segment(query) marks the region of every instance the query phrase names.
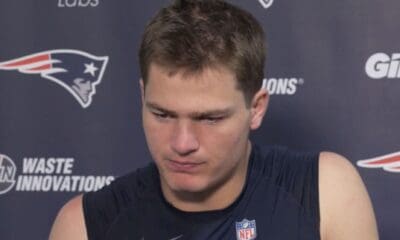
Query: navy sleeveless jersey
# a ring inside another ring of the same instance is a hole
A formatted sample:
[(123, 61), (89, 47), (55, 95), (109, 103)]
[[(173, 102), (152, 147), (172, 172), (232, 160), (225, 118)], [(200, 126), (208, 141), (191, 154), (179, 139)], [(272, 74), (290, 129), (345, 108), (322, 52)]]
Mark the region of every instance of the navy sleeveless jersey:
[(222, 210), (202, 212), (184, 212), (175, 208), (166, 201), (161, 192), (157, 168), (153, 163), (130, 174), (119, 178), (99, 191), (85, 194), (83, 198), (83, 205), (85, 221), (89, 240), (183, 240), (187, 239), (196, 240), (248, 240), (252, 239), (265, 240), (316, 240), (320, 239), (319, 229), (318, 154), (309, 154), (294, 152), (282, 147), (270, 147), (260, 148), (254, 145), (250, 156), (246, 182), (241, 194), (230, 206)]

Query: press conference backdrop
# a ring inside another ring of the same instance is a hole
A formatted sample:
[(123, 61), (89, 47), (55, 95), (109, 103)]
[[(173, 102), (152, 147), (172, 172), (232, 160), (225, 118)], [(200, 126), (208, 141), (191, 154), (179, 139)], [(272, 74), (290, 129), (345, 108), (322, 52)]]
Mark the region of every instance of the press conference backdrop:
[[(137, 51), (144, 26), (159, 8), (168, 4), (169, 0), (137, 1), (129, 0), (0, 0), (0, 240), (47, 239), (53, 221), (59, 208), (74, 195), (84, 192), (97, 190), (117, 177), (151, 161), (144, 139), (142, 128)], [(316, 0), (301, 1), (287, 0), (236, 0), (231, 2), (251, 12), (263, 24), (268, 40), (268, 56), (265, 68), (267, 88), (271, 95), (270, 106), (262, 127), (252, 135), (253, 141), (263, 144), (277, 144), (304, 151), (328, 150), (341, 153), (351, 160), (360, 173), (370, 194), (376, 213), (381, 239), (400, 239), (400, 193), (399, 187), (400, 175), (400, 61), (399, 0), (353, 0), (324, 1)]]

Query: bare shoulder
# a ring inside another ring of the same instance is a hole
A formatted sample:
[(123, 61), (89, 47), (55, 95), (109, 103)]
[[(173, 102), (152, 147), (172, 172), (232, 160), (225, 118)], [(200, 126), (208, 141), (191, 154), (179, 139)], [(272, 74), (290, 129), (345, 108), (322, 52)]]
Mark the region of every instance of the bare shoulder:
[(335, 153), (329, 152), (321, 152), (319, 160), (319, 187), (320, 203), (321, 225), (321, 239), (326, 240), (330, 239), (337, 240), (359, 239), (366, 240), (374, 240), (378, 239), (378, 233), (374, 214), (371, 202), (369, 196), (362, 180), (355, 167), (344, 157)]
[(82, 203), (82, 194), (69, 201), (62, 207), (57, 216), (55, 221), (54, 221), (52, 229), (50, 235), (49, 240), (87, 240), (85, 223), (84, 219)]

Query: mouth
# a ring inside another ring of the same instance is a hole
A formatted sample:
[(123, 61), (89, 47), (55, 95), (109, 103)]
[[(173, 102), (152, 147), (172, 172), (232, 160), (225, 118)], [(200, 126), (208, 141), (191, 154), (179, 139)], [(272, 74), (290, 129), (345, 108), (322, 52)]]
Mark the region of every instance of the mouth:
[(186, 173), (194, 173), (198, 171), (205, 163), (203, 162), (197, 162), (185, 161), (167, 160), (166, 163), (167, 168), (171, 171), (173, 172)]

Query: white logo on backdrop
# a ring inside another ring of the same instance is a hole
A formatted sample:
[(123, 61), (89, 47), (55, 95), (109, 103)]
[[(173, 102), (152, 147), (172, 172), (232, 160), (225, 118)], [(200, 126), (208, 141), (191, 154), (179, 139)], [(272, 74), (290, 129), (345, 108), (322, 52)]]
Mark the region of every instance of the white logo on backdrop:
[(0, 154), (0, 194), (3, 194), (11, 190), (15, 183), (16, 166), (15, 165), (13, 161), (8, 156)]
[(399, 152), (395, 152), (390, 154), (386, 154), (381, 156), (371, 158), (357, 161), (357, 165), (360, 167), (369, 168), (381, 168), (386, 171), (391, 172), (400, 173), (400, 150)]
[(87, 108), (92, 103), (92, 99), (96, 92), (96, 86), (100, 84), (108, 62), (108, 56), (96, 56), (79, 50), (71, 49), (55, 49), (51, 50), (40, 52), (9, 60), (4, 62), (0, 62), (0, 70), (16, 70), (24, 74), (40, 75), (44, 78), (56, 83), (71, 93), (83, 108)]
[(391, 56), (385, 53), (375, 53), (368, 59), (365, 65), (365, 70), (367, 74), (370, 78), (377, 79), (387, 78), (391, 79), (396, 78), (400, 78), (400, 53), (393, 53)]
[(273, 0), (259, 0), (259, 1), (264, 8), (266, 9), (270, 7), (273, 3)]
[(66, 8), (81, 7), (97, 7), (99, 4), (99, 0), (58, 0), (58, 5), (56, 5), (60, 8), (63, 8), (68, 7)]
[(271, 95), (294, 95), (298, 90), (299, 86), (300, 86), (304, 84), (304, 79), (300, 78), (265, 78), (263, 81), (263, 88), (267, 89), (268, 93)]
[(15, 185), (15, 191), (24, 192), (84, 192), (95, 191), (112, 182), (116, 178), (112, 176), (74, 175), (73, 170), (75, 163), (75, 159), (71, 158), (49, 157), (50, 158), (25, 157), (22, 161), (22, 169), (20, 174), (16, 174), (17, 170), (13, 161), (7, 156), (0, 154), (0, 194), (8, 193)]

